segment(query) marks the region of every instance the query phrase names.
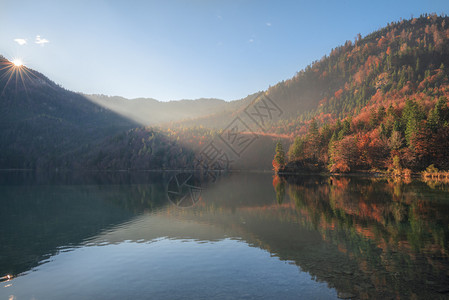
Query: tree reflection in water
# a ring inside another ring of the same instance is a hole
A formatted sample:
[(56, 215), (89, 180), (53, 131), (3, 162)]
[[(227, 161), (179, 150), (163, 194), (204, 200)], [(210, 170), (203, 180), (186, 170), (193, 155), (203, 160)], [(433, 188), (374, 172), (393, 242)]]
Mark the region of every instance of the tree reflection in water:
[[(324, 241), (334, 245), (357, 265), (357, 275), (343, 272), (355, 279), (346, 289), (359, 291), (362, 298), (376, 297), (376, 292), (385, 291), (392, 296), (421, 297), (438, 297), (447, 291), (449, 266), (448, 255), (448, 240), (449, 208), (447, 187), (440, 185), (438, 190), (429, 188), (420, 182), (407, 183), (380, 179), (367, 179), (340, 177), (332, 177), (313, 180), (300, 178), (291, 178), (288, 187), (288, 194), (294, 203), (296, 209), (305, 226), (309, 226), (320, 232)], [(338, 274), (338, 270), (333, 271)]]

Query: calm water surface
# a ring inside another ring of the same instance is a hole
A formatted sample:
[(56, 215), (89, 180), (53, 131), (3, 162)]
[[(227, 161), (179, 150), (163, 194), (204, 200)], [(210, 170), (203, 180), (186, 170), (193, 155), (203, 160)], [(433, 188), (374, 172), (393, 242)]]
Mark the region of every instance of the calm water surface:
[(401, 182), (355, 177), (315, 177), (307, 176), (285, 179), (275, 178), (270, 174), (229, 174), (209, 183), (187, 173), (143, 173), (45, 174), (2, 172), (0, 176), (0, 278), (0, 299), (292, 299), (334, 299), (338, 298), (371, 299), (443, 299), (449, 297), (449, 186), (441, 183)]

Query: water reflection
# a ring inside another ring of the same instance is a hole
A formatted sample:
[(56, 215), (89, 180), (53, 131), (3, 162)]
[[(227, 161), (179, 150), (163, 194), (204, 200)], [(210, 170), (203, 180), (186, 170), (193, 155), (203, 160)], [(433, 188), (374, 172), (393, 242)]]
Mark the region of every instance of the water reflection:
[(204, 184), (200, 179), (199, 174), (185, 172), (181, 172), (173, 175), (170, 179), (167, 184), (167, 197), (170, 202), (175, 205), (181, 208), (190, 207), (196, 205), (200, 200), (201, 191)]
[[(217, 279), (236, 295), (246, 294), (250, 297), (271, 295), (268, 287), (264, 288), (248, 284), (247, 269), (256, 268), (262, 273), (268, 272), (273, 276), (285, 268), (277, 264), (266, 266), (274, 259), (294, 264), (299, 272), (288, 280), (307, 275), (294, 289), (277, 291), (287, 298), (316, 294), (326, 298), (334, 298), (333, 287), (342, 297), (375, 298), (441, 298), (448, 295), (449, 279), (448, 235), (449, 231), (449, 201), (448, 186), (443, 183), (402, 182), (354, 177), (314, 177), (274, 178), (269, 174), (230, 174), (209, 185), (201, 183), (197, 179), (175, 173), (156, 174), (150, 173), (138, 174), (124, 173), (120, 174), (107, 174), (106, 178), (98, 174), (63, 179), (56, 177), (49, 181), (29, 177), (24, 184), (0, 180), (0, 193), (3, 205), (0, 215), (7, 225), (0, 228), (0, 276), (17, 275), (34, 268), (35, 277), (39, 275), (39, 265), (51, 258), (63, 265), (85, 252), (118, 262), (98, 266), (95, 281), (110, 277), (106, 273), (122, 270), (125, 262), (134, 266), (126, 271), (155, 276), (165, 267), (164, 275), (166, 279), (188, 280), (170, 272), (176, 270), (167, 262), (157, 264), (157, 270), (141, 270), (142, 265), (152, 265), (150, 253), (157, 256), (161, 248), (173, 256), (161, 256), (179, 266), (186, 265), (192, 274), (201, 274), (213, 284), (210, 271), (219, 274)], [(181, 195), (191, 195), (191, 190), (179, 187), (189, 180), (187, 187), (201, 187), (201, 194), (187, 207), (179, 205), (181, 196), (170, 202), (169, 192), (177, 188)], [(229, 261), (249, 261), (254, 252), (245, 249), (248, 245), (272, 256), (253, 263), (258, 265), (247, 265), (240, 276), (234, 272), (241, 266)], [(311, 280), (317, 284), (305, 290), (299, 288)], [(18, 284), (31, 276), (26, 275), (11, 280)], [(210, 290), (204, 294), (197, 290), (198, 298), (214, 295)], [(223, 287), (218, 296), (225, 299), (226, 291)], [(60, 256), (67, 250), (73, 251), (74, 255)], [(188, 254), (201, 256), (199, 262)], [(135, 289), (144, 287), (132, 282)], [(224, 247), (229, 253), (218, 252)], [(281, 282), (276, 281), (276, 286), (283, 286)], [(104, 289), (113, 288), (105, 283)], [(216, 265), (212, 269), (204, 264)]]
[(326, 178), (319, 181), (299, 179), (289, 185), (288, 193), (293, 201), (297, 212), (304, 218), (303, 224), (320, 232), (323, 240), (336, 246), (339, 251), (351, 259), (359, 273), (356, 277), (356, 281), (345, 288), (361, 291), (360, 296), (373, 297), (380, 291), (386, 291), (390, 297), (401, 296), (407, 298), (415, 296), (429, 298), (439, 297), (442, 293), (446, 292), (449, 285), (448, 276), (449, 267), (447, 251), (449, 211), (448, 193), (430, 189), (420, 182), (406, 183), (375, 179), (343, 178)]
[(228, 234), (240, 237), (252, 245), (265, 249), (284, 260), (292, 260), (304, 271), (308, 272), (318, 280), (325, 281), (348, 295), (355, 295), (361, 298), (387, 298), (404, 297), (434, 298), (443, 297), (448, 291), (449, 284), (448, 275), (449, 267), (447, 243), (448, 239), (449, 207), (447, 187), (439, 183), (437, 189), (419, 181), (405, 183), (378, 179), (334, 177), (302, 177), (290, 178), (288, 183), (283, 179), (274, 177), (272, 191), (267, 190), (267, 179), (260, 175), (226, 177), (214, 189), (208, 189), (203, 193), (204, 201), (197, 212), (185, 211), (171, 212), (171, 216), (183, 219), (189, 219), (223, 228)]
[[(147, 183), (135, 184), (126, 184), (130, 178), (128, 174), (115, 174), (115, 178), (106, 173), (104, 178), (99, 174), (90, 174), (92, 177), (62, 175), (58, 177), (42, 179), (40, 175), (18, 172), (10, 173), (2, 172), (0, 178), (0, 197), (1, 201), (0, 218), (2, 222), (0, 229), (0, 276), (11, 274), (16, 275), (26, 271), (36, 266), (62, 249), (80, 245), (84, 239), (98, 234), (106, 229), (127, 221), (142, 213), (155, 210), (167, 203), (164, 199), (166, 194), (163, 181), (153, 174), (147, 175)], [(140, 178), (140, 182), (145, 182), (144, 178)]]

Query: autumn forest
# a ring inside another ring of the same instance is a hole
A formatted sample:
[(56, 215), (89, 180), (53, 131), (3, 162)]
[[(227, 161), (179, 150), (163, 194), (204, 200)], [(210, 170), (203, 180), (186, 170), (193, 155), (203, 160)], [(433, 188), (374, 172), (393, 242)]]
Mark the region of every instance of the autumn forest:
[(349, 172), (359, 170), (382, 170), (397, 174), (409, 173), (413, 171), (449, 169), (449, 112), (448, 105), (449, 85), (448, 79), (449, 37), (449, 19), (432, 14), (390, 24), (386, 27), (363, 38), (358, 36), (354, 43), (350, 42), (332, 51), (330, 55), (313, 64), (291, 80), (277, 85), (268, 90), (268, 93), (282, 93), (290, 87), (298, 87), (312, 81), (320, 88), (322, 97), (315, 108), (311, 109), (294, 119), (280, 122), (272, 127), (278, 133), (293, 133), (294, 141), (289, 147), (285, 159), (289, 163), (279, 164), (279, 158), (273, 162), (275, 169), (286, 171), (318, 169), (334, 172)]

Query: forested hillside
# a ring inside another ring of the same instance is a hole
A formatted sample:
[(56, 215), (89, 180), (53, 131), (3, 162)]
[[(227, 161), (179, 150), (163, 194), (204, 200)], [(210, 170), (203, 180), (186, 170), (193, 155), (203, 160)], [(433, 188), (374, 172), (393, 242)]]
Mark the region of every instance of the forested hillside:
[[(433, 14), (391, 23), (385, 27), (362, 38), (359, 34), (355, 41), (347, 41), (344, 45), (336, 47), (331, 53), (314, 62), (290, 79), (279, 82), (265, 91), (265, 95), (277, 103), (284, 113), (280, 122), (276, 120), (272, 122), (270, 131), (278, 133), (295, 135), (304, 134), (311, 119), (315, 118), (319, 125), (359, 114), (365, 106), (371, 106), (380, 102), (398, 103), (405, 102), (405, 98), (415, 94), (422, 98), (429, 97), (436, 93), (445, 93), (444, 89), (439, 89), (448, 71), (444, 68), (449, 64), (448, 48), (449, 18)], [(226, 127), (226, 117), (228, 121), (235, 115), (235, 110), (233, 114), (221, 112), (186, 122), (180, 123), (189, 126)], [(243, 105), (238, 109), (245, 109)]]
[(83, 168), (105, 170), (130, 170), (180, 169), (184, 168), (193, 169), (195, 153), (189, 146), (181, 146), (177, 139), (169, 136), (164, 132), (151, 128), (139, 127), (118, 134), (112, 137), (106, 139), (94, 149), (86, 153), (78, 153), (78, 157), (82, 158), (80, 163), (73, 165), (77, 168)]
[(403, 169), (422, 170), (432, 164), (439, 168), (449, 169), (448, 159), (449, 115), (447, 99), (449, 92), (448, 74), (449, 56), (449, 18), (433, 14), (390, 24), (386, 27), (352, 43), (348, 42), (343, 46), (333, 50), (330, 55), (315, 63), (290, 80), (272, 87), (267, 93), (280, 101), (280, 105), (300, 108), (296, 118), (282, 121), (272, 127), (273, 132), (293, 134), (296, 138), (288, 153), (291, 168), (306, 168), (313, 165), (333, 171), (344, 172), (361, 169), (387, 169), (399, 171)]
[(307, 67), (291, 79), (280, 83), (268, 89), (267, 94), (273, 99), (287, 112), (289, 121), (278, 125), (275, 130), (282, 132), (297, 132), (306, 121), (314, 118), (321, 124), (325, 122), (359, 114), (365, 106), (371, 106), (382, 103), (385, 105), (405, 103), (406, 98), (419, 98), (423, 101), (436, 101), (432, 97), (446, 92), (444, 88), (449, 60), (448, 52), (449, 18), (433, 14), (393, 23), (363, 38), (359, 36), (355, 42), (347, 41), (345, 45), (336, 48), (327, 56)]
[(0, 56), (0, 167), (5, 168), (37, 168), (63, 165), (68, 162), (62, 160), (67, 154), (76, 152), (81, 150), (86, 151), (94, 147), (107, 136), (135, 127), (137, 124), (95, 104), (78, 94), (64, 89), (41, 74), (24, 66), (17, 66)]

